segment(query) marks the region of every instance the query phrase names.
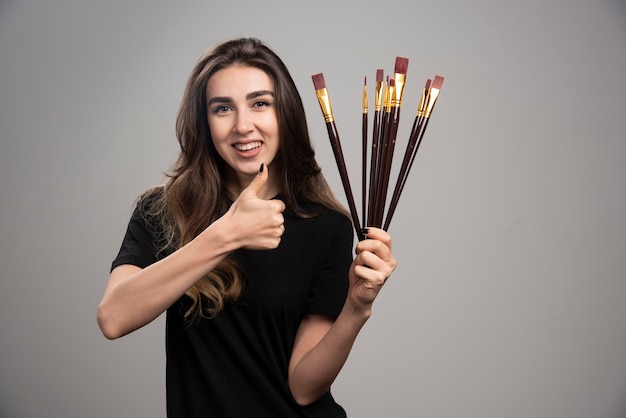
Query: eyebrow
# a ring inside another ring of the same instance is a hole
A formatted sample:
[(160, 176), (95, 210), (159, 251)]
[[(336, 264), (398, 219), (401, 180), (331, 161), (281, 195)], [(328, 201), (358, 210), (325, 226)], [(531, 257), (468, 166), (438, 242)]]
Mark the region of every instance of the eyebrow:
[[(268, 95), (272, 97), (276, 97), (275, 96), (274, 92), (269, 90), (260, 90), (256, 91), (246, 94), (246, 100), (250, 100), (258, 97)], [(229, 97), (217, 96), (210, 99), (206, 104), (209, 105), (216, 103), (231, 103), (234, 101)]]

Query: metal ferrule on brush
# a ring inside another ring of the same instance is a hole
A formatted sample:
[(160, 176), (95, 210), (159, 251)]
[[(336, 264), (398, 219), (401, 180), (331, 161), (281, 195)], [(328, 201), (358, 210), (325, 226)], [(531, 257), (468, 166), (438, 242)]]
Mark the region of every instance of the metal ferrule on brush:
[(420, 117), (424, 116), (426, 109), (426, 105), (428, 102), (429, 93), (429, 89), (424, 89), (422, 95), (421, 95), (417, 110), (417, 116)]
[(430, 117), (431, 112), (434, 107), (436, 101), (439, 94), (440, 89), (438, 88), (431, 88), (428, 95), (428, 100), (426, 108), (424, 112), (424, 117), (426, 118)]
[(385, 101), (384, 99), (385, 104), (384, 106), (387, 113), (391, 112), (392, 104), (392, 98), (394, 97), (395, 91), (395, 87), (392, 85), (393, 83), (386, 82), (385, 97)]
[(365, 84), (363, 89), (362, 106), (362, 112), (363, 114), (367, 114), (368, 112), (368, 97), (367, 88)]
[(331, 105), (329, 96), (326, 88), (316, 90), (316, 95), (319, 103), (326, 123), (334, 122), (334, 118)]
[(405, 74), (397, 73), (394, 75), (395, 85), (391, 102), (392, 106), (396, 107), (400, 107), (402, 103), (406, 76)]
[(375, 111), (379, 111), (382, 109), (383, 101), (383, 92), (384, 86), (382, 81), (377, 81), (376, 83), (375, 96)]

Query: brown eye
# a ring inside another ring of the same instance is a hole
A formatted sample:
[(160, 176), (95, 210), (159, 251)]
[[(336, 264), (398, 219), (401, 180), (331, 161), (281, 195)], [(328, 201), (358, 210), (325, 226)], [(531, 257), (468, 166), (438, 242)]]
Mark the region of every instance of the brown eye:
[(231, 108), (228, 106), (224, 105), (220, 105), (213, 108), (212, 113), (218, 114), (220, 113), (224, 113), (230, 110)]
[(264, 100), (258, 100), (260, 101), (256, 101), (253, 106), (256, 107), (266, 107), (271, 105), (272, 104), (268, 101)]

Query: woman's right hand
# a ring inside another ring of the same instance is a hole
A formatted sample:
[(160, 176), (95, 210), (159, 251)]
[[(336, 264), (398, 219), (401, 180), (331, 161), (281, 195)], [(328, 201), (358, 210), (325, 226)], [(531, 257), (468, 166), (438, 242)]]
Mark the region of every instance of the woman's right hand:
[(227, 212), (218, 222), (228, 221), (234, 229), (231, 236), (239, 242), (238, 247), (259, 250), (275, 249), (279, 244), (284, 230), (284, 220), (283, 213), (286, 205), (281, 201), (276, 199), (268, 200), (259, 197), (259, 193), (268, 180), (268, 168), (264, 167), (247, 187), (242, 192)]
[(195, 283), (213, 269), (233, 250), (243, 247), (253, 249), (272, 249), (277, 247), (284, 231), (283, 220), (284, 203), (279, 200), (266, 200), (259, 197), (259, 193), (268, 180), (268, 170), (266, 169), (257, 175), (251, 183), (240, 195), (225, 215), (212, 224), (193, 240), (163, 259), (143, 269), (133, 265), (120, 265), (112, 271), (102, 300), (98, 309), (98, 322), (104, 335), (111, 339), (117, 338), (145, 325), (156, 318), (170, 306)]

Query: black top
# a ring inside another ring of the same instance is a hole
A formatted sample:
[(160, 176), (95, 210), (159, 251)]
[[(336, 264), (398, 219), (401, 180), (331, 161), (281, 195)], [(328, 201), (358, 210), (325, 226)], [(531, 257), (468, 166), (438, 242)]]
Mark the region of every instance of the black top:
[[(297, 406), (287, 386), (288, 366), (297, 329), (305, 314), (319, 314), (337, 318), (347, 295), (349, 266), (352, 260), (353, 231), (349, 218), (337, 212), (308, 204), (309, 209), (320, 213), (305, 220), (285, 211), (285, 231), (278, 249), (266, 251), (238, 250), (231, 255), (246, 274), (244, 294), (237, 303), (227, 305), (224, 311), (212, 319), (203, 319), (191, 325), (184, 321), (182, 315), (188, 305), (188, 298), (184, 296), (167, 310), (166, 329), (166, 350), (167, 356), (166, 379), (168, 417), (262, 418), (305, 417), (335, 418), (347, 416), (329, 392), (308, 407)], [(152, 222), (146, 222), (136, 207), (120, 250), (111, 267), (129, 263), (143, 268), (158, 260), (154, 245), (159, 232)]]

